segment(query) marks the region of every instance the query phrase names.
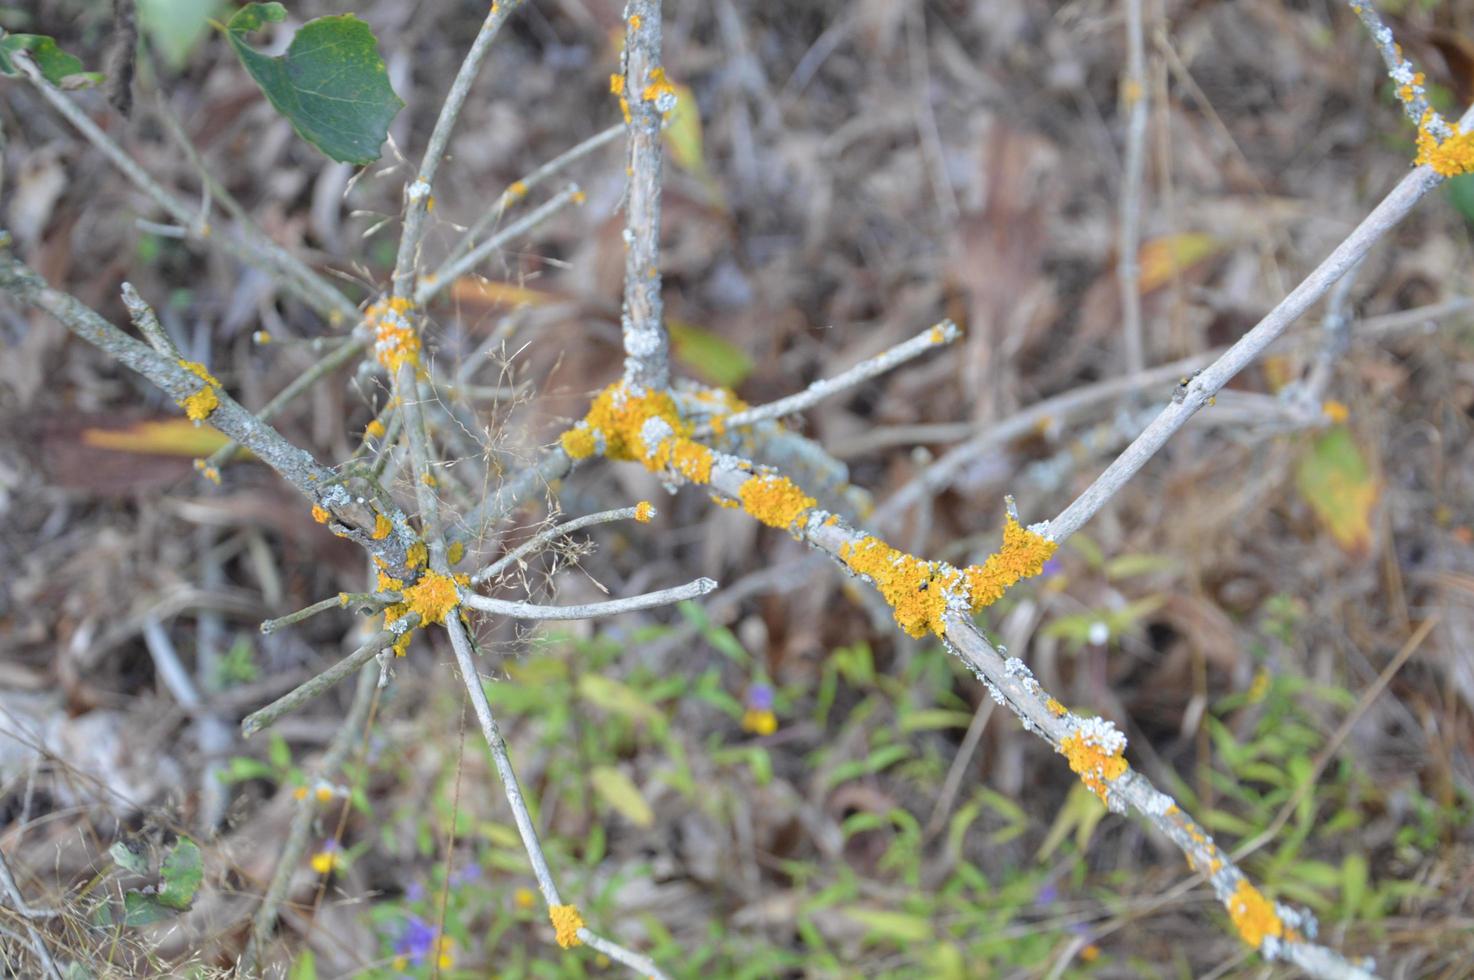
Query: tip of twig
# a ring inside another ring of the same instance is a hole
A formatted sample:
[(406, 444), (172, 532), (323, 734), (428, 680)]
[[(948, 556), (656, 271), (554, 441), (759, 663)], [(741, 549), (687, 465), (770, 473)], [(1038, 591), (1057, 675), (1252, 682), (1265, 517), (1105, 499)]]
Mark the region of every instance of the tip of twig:
[(715, 590), (718, 586), (718, 582), (710, 578), (702, 577), (694, 583), (700, 589), (700, 594), (705, 595)]

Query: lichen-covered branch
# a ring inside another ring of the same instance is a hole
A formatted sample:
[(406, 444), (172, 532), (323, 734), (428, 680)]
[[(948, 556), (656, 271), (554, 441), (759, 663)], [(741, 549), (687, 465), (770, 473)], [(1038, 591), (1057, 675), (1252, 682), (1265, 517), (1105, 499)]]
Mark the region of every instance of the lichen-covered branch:
[(677, 97), (661, 63), (662, 25), (660, 0), (630, 0), (626, 7), (626, 42), (621, 73), (612, 79), (612, 87), (620, 100), (629, 132), (625, 237), (626, 251), (622, 329), (626, 357), (624, 379), (629, 383), (660, 391), (669, 387), (669, 340), (664, 326), (659, 259), (663, 149), (662, 128), (664, 116), (675, 108)]

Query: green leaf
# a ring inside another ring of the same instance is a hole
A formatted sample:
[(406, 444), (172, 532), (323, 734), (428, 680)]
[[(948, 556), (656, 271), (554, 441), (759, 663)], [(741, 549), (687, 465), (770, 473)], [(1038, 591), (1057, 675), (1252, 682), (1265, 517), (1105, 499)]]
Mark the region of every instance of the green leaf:
[(584, 699), (609, 712), (620, 715), (632, 721), (657, 726), (665, 720), (662, 713), (633, 688), (618, 681), (596, 674), (585, 674), (578, 679), (578, 693)]
[(120, 840), (111, 845), (108, 851), (109, 855), (118, 867), (133, 874), (143, 875), (148, 873), (149, 867), (147, 859), (144, 855), (137, 853), (125, 842)]
[(636, 784), (620, 769), (610, 766), (596, 766), (589, 773), (590, 781), (599, 797), (632, 823), (640, 827), (650, 827), (654, 821), (653, 811)]
[(377, 160), (390, 123), (404, 103), (393, 90), (371, 29), (354, 15), (328, 16), (309, 21), (294, 36), (284, 56), (265, 57), (247, 44), (245, 37), (268, 22), (282, 22), (287, 12), (280, 3), (250, 3), (235, 13), (226, 26), (226, 36), (242, 62), (274, 107), (286, 116), (300, 135), (334, 160), (363, 165)]
[(180, 838), (165, 860), (161, 869), (161, 883), (157, 900), (167, 907), (178, 910), (187, 910), (202, 880), (202, 866), (201, 853), (197, 845), (187, 838)]
[(676, 358), (708, 381), (721, 387), (732, 388), (740, 384), (753, 370), (754, 362), (743, 350), (715, 333), (693, 324), (670, 318), (667, 324)]
[(932, 921), (924, 917), (886, 910), (851, 907), (842, 910), (844, 915), (865, 928), (867, 936), (899, 943), (925, 943), (933, 937)]
[(967, 729), (972, 721), (972, 714), (968, 712), (936, 708), (918, 710), (904, 714), (900, 720), (900, 729), (905, 732), (954, 728)]
[(178, 915), (178, 910), (164, 906), (157, 896), (145, 894), (137, 891), (128, 891), (124, 896), (124, 925), (134, 927), (149, 925)]
[(172, 71), (183, 67), (191, 52), (206, 33), (210, 20), (222, 7), (221, 0), (139, 0), (138, 7), (139, 22), (152, 44)]
[(1332, 536), (1342, 548), (1356, 555), (1363, 555), (1369, 550), (1371, 539), (1370, 516), (1379, 495), (1379, 483), (1346, 426), (1335, 426), (1315, 439), (1299, 461), (1296, 473), (1297, 489)]
[(16, 52), (23, 50), (29, 52), (30, 57), (45, 79), (52, 84), (60, 86), (65, 82), (68, 87), (80, 87), (77, 83), (94, 84), (102, 80), (102, 74), (85, 72), (82, 61), (58, 48), (54, 39), (48, 36), (28, 34), (7, 34), (0, 38), (0, 75), (17, 76), (21, 74), (20, 67), (13, 59)]
[(1470, 224), (1474, 226), (1474, 174), (1461, 174), (1450, 178), (1446, 182), (1447, 194), (1453, 206)]
[(288, 975), (288, 980), (318, 980), (314, 953), (310, 950), (304, 950), (292, 966)]

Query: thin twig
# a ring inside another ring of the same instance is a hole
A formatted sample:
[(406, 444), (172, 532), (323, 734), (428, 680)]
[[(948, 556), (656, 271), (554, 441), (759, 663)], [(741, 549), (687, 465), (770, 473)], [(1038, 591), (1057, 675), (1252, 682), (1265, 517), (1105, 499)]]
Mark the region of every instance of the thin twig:
[(168, 335), (151, 306), (145, 302), (131, 283), (126, 281), (120, 287), (123, 300), (132, 321), (148, 343), (160, 354), (166, 357), (177, 360), (181, 358), (181, 354), (172, 339)]
[[(158, 183), (62, 92), (48, 82), (24, 52), (19, 52), (16, 61), (43, 99), (65, 118), (132, 183), (189, 232), (191, 238), (220, 248), (239, 259), (269, 272), (303, 265), (298, 259), (263, 235), (252, 235), (248, 229), (237, 229), (238, 240), (227, 234), (218, 234), (210, 226), (201, 224), (195, 209)], [(354, 317), (357, 310), (348, 299), (322, 282), (320, 287), (295, 289), (299, 297), (331, 322), (338, 323)], [(284, 281), (297, 285), (315, 280), (315, 274), (304, 268), (301, 276), (290, 276)]]
[(579, 160), (617, 139), (625, 131), (622, 123), (616, 123), (548, 161), (510, 185), (498, 198), (494, 206), (483, 211), (446, 258), (447, 265), (456, 261), (476, 244), (475, 240), (500, 219), (508, 208), (527, 197), (530, 191), (547, 179), (556, 175)]
[[(313, 826), (316, 804), (313, 794), (309, 793), (298, 802), (287, 835), (278, 854), (275, 872), (253, 920), (251, 934), (238, 966), (238, 975), (248, 977), (255, 974), (259, 960), (274, 930), (279, 909), (288, 894), (292, 879), (298, 870)], [(353, 700), (346, 717), (315, 770), (313, 781), (329, 779), (345, 762), (354, 744), (361, 736), (377, 691), (378, 668), (371, 664), (361, 668)]]
[[(722, 429), (732, 429), (794, 414), (838, 393), (892, 370), (898, 366), (927, 352), (952, 343), (961, 335), (953, 320), (945, 319), (911, 338), (832, 377), (814, 382), (802, 391), (767, 404), (734, 413), (721, 419)], [(697, 429), (698, 436), (710, 433), (713, 426), (709, 423)]]
[(625, 230), (626, 256), (622, 325), (625, 354), (625, 382), (645, 388), (663, 390), (669, 387), (669, 340), (664, 326), (659, 259), (663, 149), (661, 128), (664, 113), (673, 109), (676, 97), (665, 78), (661, 60), (662, 26), (660, 0), (629, 0), (626, 6), (626, 39), (622, 72), (622, 100), (628, 123), (628, 183)]
[(294, 625), (328, 610), (367, 607), (375, 610), (398, 600), (385, 593), (351, 593), (343, 592), (278, 618), (265, 620), (260, 624), (259, 631), (264, 634), (269, 634), (288, 626)]
[(434, 272), (420, 277), (414, 295), (415, 303), (423, 306), (439, 295), (441, 291), (472, 270), (489, 256), (530, 231), (560, 211), (570, 203), (581, 202), (583, 195), (577, 184), (570, 184), (537, 208), (506, 226), (459, 258), (450, 261)]
[(1221, 356), (1175, 392), (1172, 400), (1131, 445), (1073, 502), (1048, 525), (1048, 537), (1061, 543), (1091, 518), (1164, 446), (1168, 439), (1217, 394), (1221, 388), (1278, 337), (1371, 249), (1382, 236), (1402, 219), (1425, 194), (1443, 180), (1428, 166), (1420, 166), (1404, 177), (1383, 200), (1321, 264), (1250, 331)]
[(54, 980), (62, 980), (62, 975), (53, 958), (44, 938), (33, 923), (33, 919), (50, 917), (56, 913), (32, 910), (26, 903), (4, 855), (0, 851), (0, 886), (9, 902), (20, 918), (41, 970)]
[[(512, 564), (520, 562), (526, 556), (547, 546), (551, 541), (587, 527), (623, 520), (636, 520), (639, 507), (625, 507), (582, 516), (545, 529), (491, 564), (473, 574), (470, 581), (472, 585), (479, 585), (495, 577)], [(649, 516), (655, 516), (652, 507)]]
[(508, 19), (522, 4), (524, 0), (503, 0), (493, 3), (455, 77), (442, 105), (415, 179), (405, 189), (406, 209), (392, 280), (393, 296), (404, 297), (412, 294), (411, 284), (415, 273), (423, 227), (437, 170), (447, 148), (452, 130), (490, 45)]
[(1127, 371), (1139, 374), (1145, 367), (1145, 357), (1140, 290), (1139, 245), (1146, 134), (1149, 115), (1148, 91), (1145, 78), (1142, 0), (1123, 0), (1126, 14), (1127, 62), (1120, 94), (1121, 100), (1128, 113), (1120, 206), (1117, 269), (1122, 308)]
[[(366, 346), (364, 341), (351, 337), (344, 340), (308, 368), (295, 376), (293, 380), (256, 413), (256, 417), (263, 422), (268, 421), (322, 379), (362, 354)], [(231, 441), (210, 455), (205, 462), (205, 466), (217, 468), (227, 462), (239, 448), (239, 444)]]
[[(501, 781), (527, 856), (546, 906), (550, 909), (564, 904), (550, 870), (503, 738), (488, 701), (475, 663), (470, 640), (464, 626), (456, 616), (450, 616), (446, 624), (461, 677)], [(601, 937), (586, 928), (578, 931), (579, 939), (644, 976), (664, 979), (665, 975), (649, 959)]]
[(471, 608), (511, 618), (531, 620), (570, 620), (594, 618), (653, 608), (703, 596), (717, 588), (718, 583), (710, 578), (702, 577), (684, 585), (614, 600), (569, 606), (544, 606), (492, 598), (475, 594), (463, 594), (463, 602)]
[(247, 738), (273, 724), (276, 720), (322, 694), (392, 645), (407, 630), (415, 628), (419, 621), (418, 613), (411, 613), (393, 624), (393, 628), (387, 628), (376, 633), (363, 642), (361, 646), (329, 668), (311, 678), (270, 704), (248, 715), (241, 723), (241, 737)]

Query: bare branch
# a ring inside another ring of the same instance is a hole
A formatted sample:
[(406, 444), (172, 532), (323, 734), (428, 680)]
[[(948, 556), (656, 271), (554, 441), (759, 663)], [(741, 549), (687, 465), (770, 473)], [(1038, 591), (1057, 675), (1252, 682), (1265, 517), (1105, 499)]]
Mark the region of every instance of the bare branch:
[(581, 202), (583, 195), (577, 184), (569, 184), (566, 188), (532, 211), (511, 223), (459, 258), (448, 262), (439, 269), (420, 278), (414, 296), (416, 304), (424, 305), (437, 296), (441, 291), (460, 277), (471, 271), (489, 256), (527, 233), (556, 214), (569, 204)]
[(1145, 368), (1145, 358), (1140, 290), (1139, 244), (1145, 146), (1149, 109), (1145, 74), (1142, 6), (1141, 0), (1123, 0), (1126, 13), (1127, 55), (1126, 72), (1121, 84), (1120, 99), (1128, 114), (1120, 207), (1117, 268), (1126, 348), (1126, 369), (1137, 374)]
[(323, 672), (311, 678), (270, 704), (248, 715), (240, 724), (242, 737), (247, 738), (269, 726), (281, 717), (321, 695), (357, 669), (367, 664), (382, 651), (389, 647), (407, 631), (415, 628), (419, 622), (419, 614), (411, 613), (387, 628), (371, 636), (356, 650)]
[[(261, 956), (273, 932), (280, 906), (287, 898), (292, 879), (298, 870), (313, 826), (316, 804), (311, 793), (298, 801), (288, 832), (277, 858), (275, 872), (253, 920), (251, 934), (238, 966), (239, 977), (254, 976)], [(370, 664), (361, 669), (353, 700), (346, 717), (315, 770), (315, 779), (322, 780), (330, 777), (342, 767), (354, 745), (362, 734), (375, 698), (379, 670)]]
[(684, 585), (616, 600), (568, 606), (543, 606), (497, 599), (474, 594), (463, 594), (464, 604), (478, 610), (517, 619), (540, 620), (569, 620), (595, 618), (658, 607), (706, 595), (717, 588), (718, 583), (711, 579), (702, 577)]
[(616, 123), (538, 167), (509, 186), (498, 198), (494, 206), (485, 210), (467, 230), (445, 260), (447, 265), (454, 262), (476, 245), (475, 240), (500, 219), (507, 209), (526, 198), (530, 191), (546, 180), (558, 174), (576, 162), (617, 139), (624, 131), (624, 125)]
[(356, 316), (356, 306), (283, 248), (251, 228), (237, 228), (238, 241), (229, 234), (216, 234), (209, 225), (203, 224), (191, 206), (164, 188), (127, 154), (62, 92), (47, 82), (25, 53), (21, 51), (16, 61), (38, 92), (130, 181), (184, 228), (192, 239), (216, 246), (246, 263), (283, 275), (283, 282), (301, 299), (332, 323), (347, 322)]
[[(623, 520), (636, 520), (640, 512), (640, 506), (608, 510), (579, 517), (545, 529), (488, 566), (473, 574), (470, 581), (473, 586), (481, 584), (497, 576), (508, 567), (519, 562), (529, 555), (546, 547), (551, 541), (587, 527)], [(649, 520), (655, 512), (652, 506), (644, 519)]]
[(1440, 183), (1442, 178), (1425, 165), (1407, 174), (1355, 230), (1301, 283), (1229, 350), (1179, 389), (1159, 415), (1095, 481), (1048, 526), (1048, 537), (1061, 543), (1099, 511), (1173, 435), (1229, 381), (1323, 296), (1340, 277), (1355, 265), (1385, 233), (1397, 224), (1427, 192)]
[(493, 3), (445, 98), (415, 179), (405, 187), (406, 211), (392, 281), (392, 295), (400, 297), (411, 295), (419, 248), (435, 176), (448, 144), (452, 130), (490, 45), (506, 21), (522, 4), (524, 0), (503, 0)]
[[(722, 417), (721, 424), (724, 429), (732, 429), (794, 414), (838, 393), (891, 370), (927, 352), (952, 343), (962, 334), (951, 319), (945, 319), (916, 336), (862, 362), (834, 377), (817, 381), (802, 391), (762, 406), (751, 408)], [(697, 436), (711, 433), (712, 427), (709, 423), (697, 429)]]

